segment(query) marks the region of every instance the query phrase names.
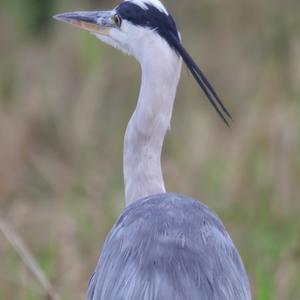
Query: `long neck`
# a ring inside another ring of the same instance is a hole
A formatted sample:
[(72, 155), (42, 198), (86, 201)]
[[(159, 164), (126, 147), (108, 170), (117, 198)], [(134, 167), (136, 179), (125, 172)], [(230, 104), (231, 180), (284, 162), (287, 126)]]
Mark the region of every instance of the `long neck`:
[(170, 126), (172, 111), (181, 69), (181, 61), (177, 55), (170, 49), (167, 53), (161, 52), (159, 57), (146, 57), (141, 61), (142, 71), (142, 79), (140, 93), (137, 106), (130, 120), (126, 131), (124, 145), (124, 169), (125, 191), (125, 200), (127, 206), (135, 201), (150, 195), (165, 192), (165, 188), (161, 165), (161, 155), (163, 143), (166, 132)]

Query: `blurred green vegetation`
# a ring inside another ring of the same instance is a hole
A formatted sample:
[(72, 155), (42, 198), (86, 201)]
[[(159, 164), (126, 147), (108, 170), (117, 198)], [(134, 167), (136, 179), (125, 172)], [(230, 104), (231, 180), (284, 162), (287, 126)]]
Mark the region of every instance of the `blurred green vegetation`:
[[(89, 34), (55, 22), (51, 17), (52, 13), (70, 10), (108, 9), (116, 5), (117, 1), (1, 0), (0, 8), (0, 213), (22, 236), (53, 284), (64, 299), (82, 299), (105, 237), (123, 207), (122, 148), (124, 131), (138, 95), (139, 81), (139, 67), (133, 60), (102, 44)], [(183, 70), (173, 117), (172, 130), (167, 136), (163, 157), (164, 171), (168, 190), (184, 193), (200, 199), (219, 214), (243, 257), (251, 282), (254, 300), (300, 300), (300, 135), (300, 1), (263, 0), (227, 1), (209, 0), (165, 1), (177, 20), (185, 45), (213, 83), (234, 115), (234, 125), (230, 131), (221, 123), (190, 76)], [(0, 234), (0, 299), (45, 299), (42, 290), (5, 239)]]

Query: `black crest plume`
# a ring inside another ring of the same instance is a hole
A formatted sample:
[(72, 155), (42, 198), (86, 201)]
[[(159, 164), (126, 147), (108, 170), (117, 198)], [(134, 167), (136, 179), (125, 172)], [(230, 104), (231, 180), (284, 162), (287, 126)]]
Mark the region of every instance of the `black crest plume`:
[[(173, 46), (180, 55), (195, 79), (211, 103), (218, 114), (226, 124), (229, 128), (229, 123), (228, 119), (233, 120), (231, 115), (222, 102), (220, 98), (208, 80), (189, 54), (186, 49), (182, 45), (181, 43), (174, 35), (173, 40)], [(172, 35), (172, 33), (169, 34)]]
[(146, 3), (147, 10), (129, 1), (125, 1), (118, 6), (116, 10), (118, 14), (120, 14), (122, 18), (127, 20), (133, 24), (139, 26), (150, 28), (156, 31), (169, 45), (177, 54), (181, 56), (186, 65), (216, 111), (228, 127), (229, 125), (229, 120), (232, 120), (231, 115), (210, 83), (203, 73), (183, 46), (180, 40), (180, 37), (174, 20), (170, 14), (167, 14), (154, 6)]

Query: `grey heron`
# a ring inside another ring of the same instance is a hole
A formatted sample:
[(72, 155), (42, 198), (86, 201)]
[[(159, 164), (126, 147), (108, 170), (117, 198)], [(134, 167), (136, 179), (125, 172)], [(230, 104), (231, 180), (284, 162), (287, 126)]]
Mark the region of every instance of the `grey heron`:
[(142, 76), (140, 92), (136, 108), (127, 126), (124, 143), (124, 174), (126, 207), (108, 235), (94, 273), (90, 281), (87, 296), (87, 300), (250, 300), (251, 296), (248, 279), (243, 263), (237, 250), (218, 216), (204, 204), (187, 196), (166, 192), (161, 166), (161, 154), (164, 138), (170, 124), (173, 106), (183, 61), (221, 118), (228, 125), (231, 118), (230, 114), (211, 85), (182, 44), (181, 38), (171, 14), (159, 0), (126, 0), (110, 11), (83, 11), (58, 14), (54, 17), (59, 20), (89, 31), (102, 41), (135, 57), (140, 64)]

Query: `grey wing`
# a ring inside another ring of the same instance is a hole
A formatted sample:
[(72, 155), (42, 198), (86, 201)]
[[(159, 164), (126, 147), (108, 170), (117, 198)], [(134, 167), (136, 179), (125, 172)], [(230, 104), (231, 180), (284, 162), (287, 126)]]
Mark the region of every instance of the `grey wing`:
[(168, 193), (149, 197), (139, 201), (130, 206), (124, 211), (108, 236), (94, 274), (89, 285), (88, 300), (246, 300), (251, 299), (248, 280), (241, 259), (230, 238), (217, 216), (203, 204), (185, 196)]

